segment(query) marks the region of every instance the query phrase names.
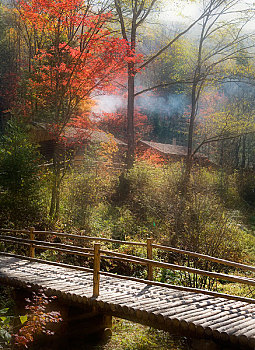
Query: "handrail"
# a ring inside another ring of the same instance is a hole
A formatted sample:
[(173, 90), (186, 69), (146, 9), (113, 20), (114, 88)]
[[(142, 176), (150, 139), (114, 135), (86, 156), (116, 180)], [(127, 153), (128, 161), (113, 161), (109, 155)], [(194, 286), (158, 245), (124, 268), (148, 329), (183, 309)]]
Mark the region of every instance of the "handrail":
[(20, 233), (27, 233), (27, 234), (31, 231), (27, 230), (22, 230), (12, 229), (8, 229), (0, 228), (0, 232), (5, 232)]
[(210, 256), (208, 255), (198, 253), (184, 250), (168, 246), (165, 246), (153, 243), (152, 246), (154, 248), (160, 249), (162, 250), (174, 252), (199, 258), (213, 262), (219, 263), (225, 265), (234, 267), (249, 271), (251, 271), (255, 272), (255, 267), (250, 265), (242, 264), (227, 260)]
[[(146, 280), (141, 278), (126, 276), (103, 271), (100, 271), (100, 275), (104, 275), (110, 277), (116, 277), (120, 279), (133, 281), (141, 283), (145, 283), (149, 285), (159, 286), (172, 289), (189, 292), (201, 293), (206, 295), (213, 296), (220, 298), (245, 302), (255, 304), (255, 299), (217, 292), (201, 289), (183, 286), (166, 283), (155, 281)], [(63, 267), (73, 269), (80, 270), (78, 271), (92, 272), (93, 274), (93, 269), (81, 266), (76, 266), (64, 263), (35, 258), (28, 257), (16, 254), (9, 253), (5, 252), (0, 252), (0, 255), (10, 256), (11, 257), (22, 258), (30, 261), (39, 262), (59, 267)]]
[[(203, 270), (198, 269), (179, 265), (161, 262), (157, 261), (125, 254), (114, 252), (103, 250), (99, 250), (103, 253), (107, 253), (111, 255), (113, 255), (113, 259), (117, 257), (123, 261), (126, 261), (131, 258), (137, 263), (147, 264), (146, 265), (150, 264), (153, 266), (158, 267), (175, 270), (184, 271), (192, 273), (196, 273), (201, 275), (210, 277), (214, 278), (218, 278), (231, 281), (232, 282), (238, 282), (255, 286), (255, 279), (243, 277), (237, 277), (233, 275), (231, 275)], [(112, 257), (107, 257), (110, 258)]]
[[(147, 265), (169, 269), (189, 272), (190, 273), (196, 273), (205, 276), (227, 280), (233, 282), (238, 282), (250, 285), (255, 286), (255, 279), (248, 278), (244, 277), (238, 277), (231, 275), (213, 272), (198, 269), (174, 264), (166, 263), (144, 258), (122, 253), (101, 249), (100, 248), (100, 253), (107, 254), (100, 257), (106, 259), (110, 259), (134, 263), (136, 264)], [(0, 241), (15, 242), (22, 244), (28, 245), (32, 244), (40, 249), (47, 249), (59, 251), (82, 256), (87, 256), (93, 257), (93, 255), (86, 252), (93, 252), (93, 249), (69, 245), (58, 243), (53, 243), (49, 242), (32, 240), (28, 239), (23, 239), (15, 237), (8, 236), (0, 237)]]
[(61, 237), (70, 238), (74, 238), (86, 240), (91, 241), (97, 241), (113, 243), (124, 245), (144, 246), (146, 246), (146, 243), (141, 242), (129, 241), (124, 241), (120, 240), (112, 239), (101, 237), (95, 237), (91, 236), (79, 235), (64, 233), (60, 232), (42, 231), (34, 231), (35, 234), (40, 234), (53, 235)]
[[(55, 232), (46, 231), (36, 231), (33, 227), (28, 230), (16, 230), (0, 229), (0, 232), (19, 233), (25, 233), (29, 235), (29, 239), (4, 235), (0, 235), (0, 241), (9, 242), (29, 246), (29, 258), (35, 258), (35, 249), (47, 249), (64, 253), (86, 257), (90, 258), (94, 257), (93, 280), (93, 296), (96, 297), (99, 295), (99, 286), (100, 274), (106, 274), (100, 270), (100, 260), (103, 259), (117, 260), (123, 262), (147, 266), (147, 281), (149, 285), (149, 281), (153, 283), (153, 267), (187, 272), (193, 274), (197, 274), (215, 279), (219, 279), (248, 285), (255, 286), (255, 279), (253, 278), (231, 275), (223, 273), (208, 271), (185, 266), (153, 260), (152, 249), (157, 249), (174, 252), (202, 259), (248, 271), (255, 272), (255, 267), (205, 255), (203, 254), (187, 251), (172, 247), (165, 246), (153, 243), (151, 238), (147, 239), (147, 243), (137, 242), (129, 242), (98, 237), (81, 236)], [(36, 234), (42, 234), (61, 235), (62, 237), (77, 238), (81, 238), (92, 241), (102, 241), (139, 246), (147, 247), (147, 258), (132, 255), (100, 248), (100, 243), (95, 243), (93, 248), (86, 248), (75, 245), (43, 241), (35, 239)], [(132, 277), (127, 278), (132, 279)]]
[(16, 237), (8, 236), (0, 236), (0, 241), (5, 241), (12, 242), (12, 241), (17, 243), (24, 244), (32, 244), (38, 246), (42, 245), (51, 247), (68, 248), (74, 248), (81, 251), (88, 252), (93, 252), (93, 249), (91, 248), (80, 247), (78, 246), (65, 244), (54, 242), (55, 243), (50, 242), (42, 241), (27, 239), (20, 238)]
[[(147, 241), (150, 240), (151, 247), (153, 248), (166, 251), (169, 251), (202, 259), (228, 266), (230, 266), (244, 270), (248, 271), (255, 272), (255, 267), (250, 265), (238, 263), (232, 261), (214, 257), (212, 256), (194, 252), (180, 249), (174, 247), (157, 244), (151, 242), (151, 238), (148, 238)], [(97, 241), (120, 244), (121, 245), (129, 245), (147, 247), (148, 243), (143, 242), (127, 241), (118, 240), (101, 237), (97, 237), (81, 235), (72, 234), (60, 232), (48, 231), (38, 231), (34, 230), (33, 232), (35, 235), (40, 234), (52, 235), (61, 237), (66, 238), (74, 238), (86, 240), (91, 241)], [(29, 234), (30, 230), (24, 230), (4, 229), (0, 228), (0, 232), (26, 233)]]

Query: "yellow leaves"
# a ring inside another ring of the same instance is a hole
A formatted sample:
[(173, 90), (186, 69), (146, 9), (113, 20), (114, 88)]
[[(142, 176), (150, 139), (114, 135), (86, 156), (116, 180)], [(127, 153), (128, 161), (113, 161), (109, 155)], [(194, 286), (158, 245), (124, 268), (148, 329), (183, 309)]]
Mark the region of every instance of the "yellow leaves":
[(107, 142), (102, 142), (100, 143), (101, 149), (99, 152), (99, 156), (101, 156), (106, 164), (106, 165), (110, 165), (113, 163), (114, 157), (118, 151), (118, 147), (113, 135), (109, 133), (107, 135), (109, 141)]
[(93, 100), (89, 98), (84, 99), (80, 104), (80, 107), (82, 111), (86, 113), (86, 112), (90, 112), (92, 109), (96, 104), (97, 103)]
[(18, 317), (20, 318), (20, 321), (22, 325), (27, 321), (28, 317), (29, 316), (26, 315)]

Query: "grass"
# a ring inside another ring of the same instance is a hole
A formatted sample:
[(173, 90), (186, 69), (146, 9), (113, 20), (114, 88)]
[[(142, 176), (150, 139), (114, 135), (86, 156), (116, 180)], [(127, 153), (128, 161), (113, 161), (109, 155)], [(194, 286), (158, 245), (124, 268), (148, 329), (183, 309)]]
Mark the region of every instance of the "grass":
[(167, 350), (181, 350), (188, 349), (185, 338), (175, 337), (171, 336), (169, 333), (158, 330), (128, 321), (116, 318), (113, 318), (113, 334), (110, 340), (106, 344), (99, 346), (95, 346), (94, 349), (101, 350)]

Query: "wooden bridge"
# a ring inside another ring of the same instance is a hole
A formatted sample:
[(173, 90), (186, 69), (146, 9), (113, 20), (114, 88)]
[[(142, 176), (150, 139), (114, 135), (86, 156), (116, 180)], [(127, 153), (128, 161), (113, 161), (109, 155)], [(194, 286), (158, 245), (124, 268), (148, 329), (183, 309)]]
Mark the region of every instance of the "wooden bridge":
[[(32, 228), (28, 230), (18, 230), (0, 229), (0, 278), (1, 282), (15, 287), (30, 288), (34, 290), (43, 288), (48, 295), (56, 295), (64, 301), (90, 307), (103, 315), (117, 316), (177, 334), (200, 338), (205, 338), (226, 342), (247, 348), (255, 348), (255, 299), (220, 293), (213, 291), (163, 283), (153, 280), (156, 270), (160, 268), (183, 272), (191, 276), (203, 276), (211, 281), (219, 280), (245, 284), (253, 288), (255, 284), (254, 274), (255, 267), (237, 263), (193, 252), (178, 249), (153, 243), (149, 238), (146, 243), (138, 242), (130, 242), (56, 232), (36, 231)], [(241, 276), (204, 270), (192, 267), (163, 262), (152, 258), (156, 256), (155, 251), (176, 254), (181, 254), (187, 257), (216, 264), (221, 264), (235, 271), (238, 269), (247, 272)], [(118, 275), (105, 271), (100, 271), (100, 263), (111, 260), (128, 265), (135, 264), (145, 266), (147, 279)], [(91, 260), (92, 268), (41, 259), (39, 254), (34, 254), (40, 250), (54, 251), (59, 257), (66, 257), (69, 253), (72, 257), (77, 256), (80, 264), (85, 258)], [(138, 247), (140, 251), (144, 248), (144, 257), (122, 253), (101, 247), (100, 243), (95, 243), (92, 247), (92, 242), (99, 242), (103, 245), (127, 245), (133, 248)], [(11, 253), (16, 246), (15, 251), (19, 249), (20, 255)], [(60, 239), (64, 239), (71, 244), (62, 244)]]

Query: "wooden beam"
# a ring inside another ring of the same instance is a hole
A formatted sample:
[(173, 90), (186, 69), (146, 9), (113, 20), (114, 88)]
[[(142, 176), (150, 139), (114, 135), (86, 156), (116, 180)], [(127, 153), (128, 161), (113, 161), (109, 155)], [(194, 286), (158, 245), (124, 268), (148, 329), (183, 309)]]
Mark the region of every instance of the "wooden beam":
[[(152, 238), (147, 238), (147, 258), (148, 260), (152, 260), (153, 259), (152, 250)], [(151, 263), (149, 261), (147, 269), (147, 279), (149, 280), (153, 280), (153, 267)]]
[(94, 257), (93, 276), (93, 297), (95, 298), (99, 296), (99, 292), (100, 274), (100, 243), (95, 243), (94, 246)]
[[(34, 235), (35, 228), (33, 227), (32, 226), (29, 230), (29, 235), (30, 241), (34, 241), (35, 239), (35, 233)], [(33, 243), (30, 244), (29, 255), (32, 258), (36, 257), (35, 256), (35, 247)]]
[(145, 246), (144, 247), (146, 246), (146, 243), (141, 242), (129, 241), (124, 241), (111, 239), (99, 237), (96, 237), (81, 235), (70, 234), (58, 232), (48, 231), (35, 231), (35, 234), (39, 234), (54, 235), (61, 237), (70, 238), (76, 238), (91, 241), (107, 242), (112, 243), (116, 243), (122, 245)]

